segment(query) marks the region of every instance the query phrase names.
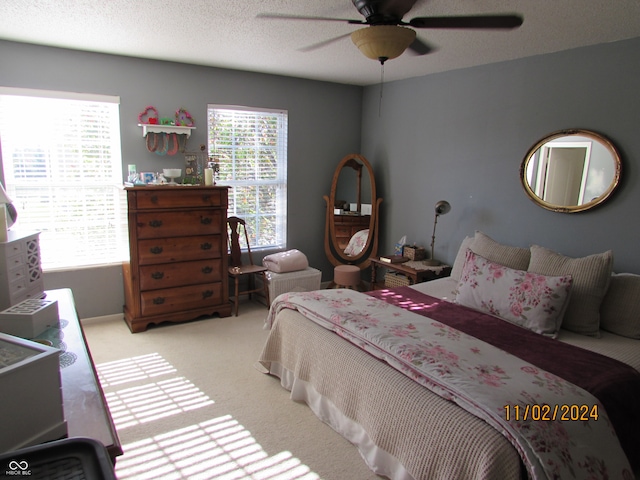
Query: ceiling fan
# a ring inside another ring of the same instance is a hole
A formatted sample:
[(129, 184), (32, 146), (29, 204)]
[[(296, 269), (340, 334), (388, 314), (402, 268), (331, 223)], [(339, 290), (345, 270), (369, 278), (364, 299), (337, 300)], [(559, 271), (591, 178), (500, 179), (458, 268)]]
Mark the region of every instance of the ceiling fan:
[(519, 27), (523, 22), (523, 18), (516, 14), (508, 14), (452, 16), (416, 17), (407, 22), (403, 21), (404, 15), (408, 13), (418, 0), (351, 0), (364, 20), (311, 16), (303, 16), (280, 14), (259, 14), (257, 17), (279, 19), (344, 22), (351, 24), (368, 26), (351, 33), (332, 38), (306, 48), (305, 51), (317, 49), (350, 35), (354, 43), (366, 57), (377, 60), (382, 64), (387, 60), (398, 57), (408, 48), (418, 55), (423, 55), (431, 52), (435, 49), (417, 37), (413, 28), (428, 29), (496, 29), (509, 30)]

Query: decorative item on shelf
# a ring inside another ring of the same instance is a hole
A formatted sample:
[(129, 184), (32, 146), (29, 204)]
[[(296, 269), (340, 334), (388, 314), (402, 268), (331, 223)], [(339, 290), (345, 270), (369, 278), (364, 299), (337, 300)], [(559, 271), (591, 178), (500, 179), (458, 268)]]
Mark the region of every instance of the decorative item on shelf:
[(448, 213), (451, 209), (451, 205), (446, 201), (438, 201), (435, 206), (435, 215), (433, 229), (431, 245), (431, 258), (422, 262), (426, 265), (435, 266), (440, 265), (440, 262), (434, 258), (435, 235), (437, 222), (439, 216)]
[(185, 152), (185, 174), (183, 180), (183, 184), (196, 185), (205, 185), (205, 167), (207, 166), (209, 158), (206, 152), (206, 145), (202, 144), (201, 143), (199, 152)]
[(219, 164), (214, 157), (209, 157), (207, 167), (205, 170), (205, 186), (215, 186), (217, 183), (217, 176), (219, 173), (220, 168)]
[(220, 172), (220, 165), (217, 161), (213, 163), (214, 186), (215, 185), (217, 184), (217, 179)]
[(155, 153), (161, 156), (167, 155), (172, 156), (180, 152), (184, 152), (185, 149), (187, 136), (185, 134), (169, 133), (148, 133), (146, 137), (146, 144), (147, 150), (151, 153)]
[(158, 112), (156, 108), (152, 106), (147, 106), (144, 111), (141, 112), (138, 116), (138, 120), (139, 124), (149, 124), (154, 125), (158, 124)]
[(137, 168), (135, 164), (128, 164), (128, 169), (127, 182), (134, 183), (138, 178), (137, 172)]
[(426, 254), (426, 250), (422, 247), (414, 246), (416, 245), (410, 246), (407, 245), (403, 247), (403, 256), (410, 260), (416, 261), (425, 259), (427, 255)]
[(58, 326), (59, 318), (57, 300), (51, 300), (36, 298), (29, 298), (0, 312), (0, 331), (7, 334), (20, 337), (27, 339), (32, 339), (38, 336), (52, 326)]
[(166, 168), (164, 169), (163, 170), (163, 176), (170, 179), (170, 180), (167, 185), (178, 185), (178, 184), (175, 180), (175, 178), (179, 178), (182, 174), (182, 170), (180, 169), (170, 168)]
[(156, 174), (153, 172), (141, 172), (139, 175), (139, 179), (142, 184), (147, 185), (152, 184), (155, 182), (156, 178)]
[(184, 156), (185, 158), (185, 175), (183, 179), (183, 184), (195, 185), (199, 185), (198, 176), (198, 152), (185, 152)]
[(177, 153), (179, 149), (179, 145), (178, 136), (175, 132), (170, 134), (164, 134), (167, 138), (167, 144), (169, 144), (171, 140), (172, 144), (171, 148), (167, 150), (167, 155), (173, 156)]
[(143, 128), (143, 136), (146, 137), (146, 147), (149, 152), (162, 156), (167, 155), (172, 156), (178, 153), (186, 151), (186, 142), (191, 133), (191, 130), (195, 128), (193, 119), (190, 113), (182, 108), (177, 110), (174, 117), (159, 117), (157, 109), (152, 106), (147, 106), (138, 116), (138, 125)]
[(0, 242), (7, 242), (8, 238), (7, 232), (8, 230), (8, 207), (11, 203), (11, 199), (7, 195), (4, 187), (0, 183)]
[(176, 111), (175, 118), (175, 125), (191, 127), (194, 126), (194, 121), (191, 115), (188, 111), (183, 108), (181, 108)]

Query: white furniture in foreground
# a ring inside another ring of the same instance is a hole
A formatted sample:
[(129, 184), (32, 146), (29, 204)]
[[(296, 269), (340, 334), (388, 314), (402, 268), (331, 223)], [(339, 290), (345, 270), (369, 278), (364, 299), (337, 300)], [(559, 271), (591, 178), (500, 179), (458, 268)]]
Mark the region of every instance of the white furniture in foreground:
[(310, 291), (320, 289), (321, 279), (321, 271), (311, 267), (307, 267), (306, 269), (292, 272), (280, 273), (269, 271), (266, 272), (266, 276), (269, 287), (269, 296), (271, 303), (279, 295), (283, 293), (295, 291)]
[(7, 234), (7, 242), (0, 242), (0, 310), (4, 310), (29, 298), (41, 298), (44, 287), (40, 256), (39, 239), (39, 233), (30, 232), (26, 233), (10, 230)]

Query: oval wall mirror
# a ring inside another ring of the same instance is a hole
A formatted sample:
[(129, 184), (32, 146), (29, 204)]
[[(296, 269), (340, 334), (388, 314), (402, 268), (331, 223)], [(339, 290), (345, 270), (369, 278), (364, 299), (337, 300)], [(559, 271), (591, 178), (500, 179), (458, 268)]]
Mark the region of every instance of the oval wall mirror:
[(538, 141), (527, 153), (520, 168), (520, 179), (527, 195), (539, 206), (556, 212), (571, 213), (588, 210), (604, 202), (613, 192), (619, 183), (621, 172), (621, 159), (615, 147), (608, 139), (592, 131), (576, 129), (555, 132)]
[(378, 243), (378, 222), (379, 206), (383, 199), (376, 197), (376, 188), (373, 170), (371, 166), (364, 156), (357, 154), (349, 154), (342, 159), (335, 170), (332, 182), (330, 196), (323, 196), (326, 203), (325, 245), (325, 252), (332, 265), (352, 264), (365, 269), (369, 264), (369, 257), (376, 255)]

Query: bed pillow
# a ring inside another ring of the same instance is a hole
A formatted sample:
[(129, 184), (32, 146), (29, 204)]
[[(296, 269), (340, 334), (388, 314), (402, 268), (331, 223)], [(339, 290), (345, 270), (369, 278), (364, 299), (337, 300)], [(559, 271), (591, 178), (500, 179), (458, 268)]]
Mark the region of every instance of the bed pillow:
[(460, 279), (462, 268), (465, 262), (467, 248), (480, 255), (492, 261), (511, 268), (521, 270), (526, 270), (529, 264), (530, 256), (530, 250), (527, 248), (516, 247), (502, 244), (480, 231), (476, 231), (474, 237), (466, 237), (463, 241), (454, 262), (450, 276), (456, 280)]
[(459, 249), (453, 265), (450, 277), (457, 281), (460, 279), (461, 272), (465, 262), (466, 256), (466, 251), (471, 248), (474, 241), (474, 237), (467, 236), (463, 240)]
[(546, 275), (571, 275), (573, 279), (572, 295), (561, 327), (576, 333), (590, 336), (599, 337), (600, 321), (600, 307), (608, 288), (612, 272), (613, 255), (611, 251), (579, 258), (573, 258), (562, 255), (540, 246), (534, 245), (531, 249), (531, 260), (528, 268), (530, 272)]
[(640, 339), (640, 275), (625, 273), (611, 275), (609, 287), (601, 305), (600, 312), (600, 328), (612, 333), (634, 339)]
[(356, 256), (360, 254), (363, 250), (366, 245), (368, 239), (369, 233), (369, 229), (365, 229), (357, 232), (352, 236), (347, 246), (344, 251), (345, 254), (349, 256)]
[(530, 260), (530, 252), (529, 248), (525, 248), (501, 244), (482, 232), (476, 230), (472, 250), (476, 253), (491, 261), (510, 268), (518, 270), (527, 270)]
[(491, 261), (467, 249), (465, 262), (457, 290), (456, 303), (494, 315), (540, 334), (553, 337), (557, 336), (568, 302), (571, 290), (572, 280), (571, 275), (547, 276), (510, 268)]

